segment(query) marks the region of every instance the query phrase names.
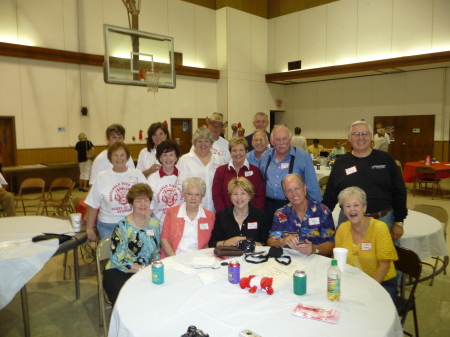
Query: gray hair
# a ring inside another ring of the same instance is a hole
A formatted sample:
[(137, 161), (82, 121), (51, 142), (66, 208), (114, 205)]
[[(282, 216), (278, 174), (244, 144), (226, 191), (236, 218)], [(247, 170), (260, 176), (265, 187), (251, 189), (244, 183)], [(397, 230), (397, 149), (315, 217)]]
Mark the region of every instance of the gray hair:
[(296, 178), (300, 182), (301, 186), (304, 186), (305, 184), (303, 177), (301, 175), (293, 173), (289, 174), (288, 174), (282, 179), (281, 183), (283, 191), (284, 191), (285, 187), (285, 180), (289, 178)]
[(190, 185), (198, 188), (201, 190), (202, 196), (203, 197), (205, 196), (206, 192), (206, 184), (201, 178), (197, 177), (190, 177), (183, 181), (182, 186), (182, 192), (183, 194), (186, 193)]
[(268, 115), (266, 113), (262, 112), (256, 112), (254, 116), (254, 118), (259, 117), (257, 116), (262, 116), (267, 118), (268, 121)]
[(280, 129), (284, 129), (283, 128), (287, 130), (290, 138), (292, 138), (292, 134), (288, 127), (285, 125), (281, 124), (279, 125), (275, 125), (272, 130), (270, 135), (270, 139), (273, 139), (273, 136), (274, 132)]
[(268, 141), (268, 139), (266, 131), (257, 129), (253, 132), (252, 141), (253, 139), (254, 138), (256, 134), (262, 134), (264, 139), (267, 141)]
[(198, 139), (205, 138), (210, 140), (212, 145), (214, 143), (214, 139), (212, 134), (210, 130), (204, 125), (197, 129), (193, 136), (192, 141), (193, 144), (196, 144), (195, 143)]
[(369, 130), (370, 134), (372, 134), (372, 126), (365, 121), (361, 120), (360, 120), (353, 122), (350, 126), (348, 135), (351, 135), (352, 131), (352, 129), (354, 125), (363, 124), (367, 125)]
[(366, 193), (361, 188), (354, 186), (346, 188), (339, 193), (338, 198), (338, 202), (341, 207), (342, 207), (345, 202), (345, 200), (349, 197), (353, 196), (359, 199), (363, 206), (367, 206), (367, 200)]

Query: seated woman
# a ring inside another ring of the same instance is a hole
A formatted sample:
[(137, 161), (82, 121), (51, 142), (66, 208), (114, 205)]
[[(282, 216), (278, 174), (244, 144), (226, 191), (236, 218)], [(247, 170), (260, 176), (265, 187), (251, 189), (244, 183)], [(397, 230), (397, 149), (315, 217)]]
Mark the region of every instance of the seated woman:
[(250, 181), (242, 176), (231, 180), (228, 184), (228, 194), (234, 206), (224, 209), (217, 213), (211, 237), (208, 243), (209, 247), (226, 246), (238, 246), (239, 241), (251, 238), (256, 242), (256, 245), (264, 245), (266, 241), (270, 223), (265, 215), (264, 211), (251, 205), (250, 200), (255, 196), (254, 188)]
[(251, 205), (260, 209), (264, 209), (265, 197), (265, 187), (263, 178), (259, 168), (249, 163), (246, 157), (248, 146), (247, 140), (245, 138), (235, 137), (229, 140), (229, 148), (231, 156), (231, 160), (227, 163), (217, 168), (214, 177), (212, 188), (212, 197), (216, 213), (224, 209), (232, 206), (229, 194), (228, 183), (232, 178), (243, 177), (247, 178), (253, 186), (254, 194), (251, 199)]
[(114, 304), (123, 285), (134, 273), (138, 272), (160, 257), (160, 233), (157, 219), (149, 217), (150, 208), (150, 204), (153, 194), (151, 189), (147, 184), (139, 183), (132, 186), (129, 190), (127, 197), (129, 203), (132, 207), (132, 212), (119, 222), (115, 228), (111, 237), (111, 242), (110, 259), (106, 267), (103, 280), (104, 288), (110, 301)]
[(335, 238), (336, 247), (340, 247), (348, 249), (347, 263), (360, 269), (373, 278), (383, 286), (394, 300), (397, 293), (397, 289), (396, 272), (393, 261), (397, 261), (398, 257), (388, 227), (385, 223), (365, 216), (367, 205), (366, 193), (361, 189), (357, 187), (348, 187), (340, 192), (338, 198), (339, 204), (349, 221), (342, 223), (338, 228)]
[(184, 197), (184, 203), (178, 206), (174, 206), (168, 209), (166, 215), (161, 236), (161, 256), (162, 258), (206, 248), (208, 247), (208, 241), (210, 238), (216, 214), (200, 206), (206, 191), (206, 183), (200, 178), (194, 176), (183, 181), (182, 185), (182, 189)]

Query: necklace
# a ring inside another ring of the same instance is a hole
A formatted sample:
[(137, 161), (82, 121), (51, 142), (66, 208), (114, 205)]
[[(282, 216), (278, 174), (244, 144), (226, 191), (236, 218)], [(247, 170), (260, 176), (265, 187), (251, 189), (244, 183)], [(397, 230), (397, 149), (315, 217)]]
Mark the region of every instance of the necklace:
[(133, 214), (133, 220), (135, 223), (140, 229), (144, 228), (148, 226), (148, 223), (147, 216), (144, 221), (139, 223), (134, 216)]
[(236, 208), (233, 208), (233, 212), (234, 216), (240, 219), (246, 218), (247, 217), (249, 213), (248, 208), (247, 209), (246, 213), (244, 214), (238, 214), (235, 209)]

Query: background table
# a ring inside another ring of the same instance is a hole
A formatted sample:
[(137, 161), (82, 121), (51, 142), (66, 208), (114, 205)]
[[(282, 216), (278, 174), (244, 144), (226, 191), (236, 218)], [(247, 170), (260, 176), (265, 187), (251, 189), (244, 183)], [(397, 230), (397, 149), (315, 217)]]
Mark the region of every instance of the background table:
[[(307, 295), (297, 297), (293, 292), (291, 278), (277, 289), (273, 295), (262, 293), (251, 294), (227, 281), (227, 266), (215, 270), (207, 269), (192, 270), (192, 274), (185, 274), (172, 269), (165, 269), (165, 283), (161, 285), (152, 284), (151, 268), (147, 268), (133, 276), (122, 289), (113, 310), (108, 336), (153, 336), (178, 337), (185, 333), (189, 325), (195, 325), (200, 329), (214, 337), (237, 337), (240, 330), (249, 329), (265, 337), (295, 336), (359, 336), (403, 336), (396, 309), (388, 293), (374, 280), (358, 269), (348, 266), (342, 278), (342, 294), (340, 302), (329, 302), (326, 293), (326, 275), (331, 259), (316, 255), (306, 257), (297, 252), (285, 249), (285, 254), (289, 252), (293, 262), (307, 266)], [(341, 310), (340, 322), (336, 325), (293, 316), (292, 312), (298, 303), (321, 306)], [(187, 267), (195, 256), (203, 256), (209, 249), (167, 258), (162, 261), (172, 259)], [(207, 272), (215, 275), (216, 283), (204, 285), (197, 274), (202, 272)], [(241, 272), (257, 266), (244, 261), (240, 256)], [(279, 268), (285, 267), (280, 264)]]
[(319, 170), (318, 171), (316, 167), (315, 169), (318, 182), (322, 177), (329, 176), (331, 172), (331, 169), (326, 167), (327, 166), (321, 166)]
[[(416, 168), (419, 166), (426, 166), (424, 161), (419, 161), (417, 162), (409, 162), (404, 164), (403, 174), (403, 178), (404, 182), (409, 183), (413, 183), (416, 175)], [(450, 162), (442, 162), (437, 164), (427, 165), (431, 167), (436, 170), (437, 175), (439, 179), (444, 179), (450, 177)]]

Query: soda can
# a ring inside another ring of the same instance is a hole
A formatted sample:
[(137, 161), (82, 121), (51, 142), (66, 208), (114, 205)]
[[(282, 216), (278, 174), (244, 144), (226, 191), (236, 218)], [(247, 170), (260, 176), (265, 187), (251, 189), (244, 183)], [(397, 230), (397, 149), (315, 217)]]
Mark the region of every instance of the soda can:
[(317, 164), (317, 170), (320, 170), (321, 165), (319, 164)]
[(157, 261), (152, 264), (152, 282), (156, 284), (163, 284), (164, 282), (164, 266), (162, 262), (161, 261)]
[(240, 265), (238, 261), (236, 260), (231, 260), (228, 266), (228, 279), (230, 283), (235, 284), (239, 283), (240, 281)]
[(307, 276), (305, 271), (303, 270), (298, 270), (294, 272), (293, 279), (293, 284), (294, 294), (298, 295), (302, 295), (306, 294), (307, 280)]

